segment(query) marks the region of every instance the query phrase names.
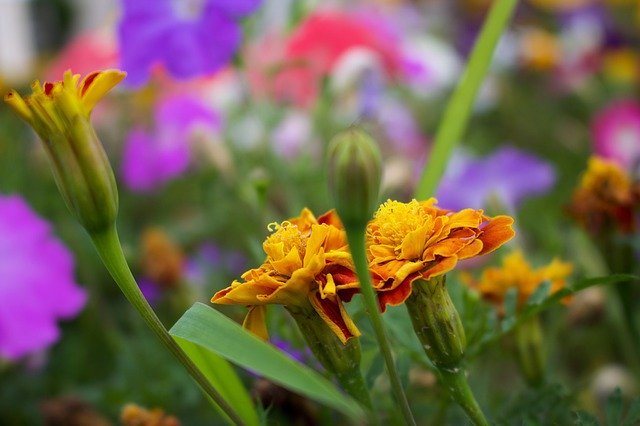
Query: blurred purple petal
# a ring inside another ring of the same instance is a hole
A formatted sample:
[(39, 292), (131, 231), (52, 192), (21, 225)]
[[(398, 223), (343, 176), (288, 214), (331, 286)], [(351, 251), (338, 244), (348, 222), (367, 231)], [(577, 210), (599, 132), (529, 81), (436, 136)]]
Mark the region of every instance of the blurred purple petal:
[(121, 55), (121, 66), (128, 74), (126, 81), (129, 85), (136, 87), (142, 85), (148, 80), (152, 67), (159, 64), (163, 65), (173, 77), (182, 79), (211, 74), (219, 70), (228, 63), (239, 46), (241, 38), (240, 28), (236, 20), (255, 10), (260, 2), (256, 0), (227, 1), (223, 0), (204, 0), (201, 8), (197, 13), (187, 9), (191, 4), (182, 4), (183, 8), (169, 0), (123, 0), (123, 13), (119, 25), (119, 35)]
[(454, 210), (460, 210), (466, 208), (480, 209), (485, 207), (492, 197), (496, 197), (505, 207), (514, 212), (523, 199), (530, 196), (543, 193), (550, 189), (555, 181), (555, 172), (551, 165), (530, 154), (512, 147), (505, 147), (484, 158), (475, 158), (462, 153), (457, 153), (452, 160), (436, 194), (441, 207)]
[(76, 283), (73, 275), (74, 263), (71, 253), (52, 235), (49, 225), (35, 214), (19, 196), (0, 196), (0, 358), (16, 359), (28, 354), (39, 351), (54, 343), (59, 337), (58, 320), (72, 317), (78, 314), (85, 304), (87, 294)]

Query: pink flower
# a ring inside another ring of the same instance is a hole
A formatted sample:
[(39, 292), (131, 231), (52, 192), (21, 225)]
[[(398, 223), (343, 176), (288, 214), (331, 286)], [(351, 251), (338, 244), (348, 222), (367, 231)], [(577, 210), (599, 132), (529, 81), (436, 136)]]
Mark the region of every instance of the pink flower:
[(71, 253), (58, 239), (53, 236), (49, 224), (35, 214), (21, 197), (0, 195), (0, 358), (13, 360), (44, 349), (59, 340), (60, 331), (56, 322), (60, 319), (67, 319), (76, 316), (84, 306), (87, 297), (85, 291), (76, 284), (74, 277), (74, 261)]
[(594, 143), (594, 150), (597, 155), (614, 161), (627, 170), (633, 170), (640, 162), (640, 103), (633, 100), (617, 100), (596, 114), (592, 126), (592, 135)]

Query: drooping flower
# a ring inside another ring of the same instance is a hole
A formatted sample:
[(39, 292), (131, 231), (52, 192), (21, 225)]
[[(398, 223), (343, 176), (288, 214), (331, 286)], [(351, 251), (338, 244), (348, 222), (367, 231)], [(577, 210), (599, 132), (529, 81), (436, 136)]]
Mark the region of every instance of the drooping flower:
[(84, 290), (76, 284), (74, 277), (74, 261), (71, 253), (52, 233), (51, 227), (31, 209), (23, 199), (16, 195), (10, 196), (0, 195), (0, 298), (2, 305), (0, 312), (0, 358), (13, 360), (44, 349), (56, 342), (60, 336), (57, 320), (74, 318), (84, 307), (87, 296)]
[(470, 287), (478, 291), (483, 298), (495, 305), (500, 313), (504, 313), (504, 301), (508, 291), (514, 287), (517, 291), (518, 307), (522, 307), (539, 286), (548, 281), (550, 285), (549, 294), (553, 294), (565, 287), (566, 279), (571, 273), (573, 268), (571, 264), (555, 258), (547, 265), (534, 269), (526, 259), (521, 250), (516, 250), (503, 257), (502, 266), (486, 268), (479, 279), (474, 279), (468, 271), (461, 275), (462, 280)]
[(87, 75), (81, 80), (79, 75), (67, 70), (64, 75), (63, 81), (47, 82), (42, 86), (37, 80), (32, 85), (33, 94), (24, 98), (14, 91), (7, 92), (4, 99), (14, 111), (34, 129), (43, 142), (50, 161), (56, 183), (68, 208), (89, 233), (101, 231), (114, 224), (118, 208), (118, 194), (112, 169), (105, 152), (89, 120), (91, 113), (97, 102), (101, 99), (124, 78), (125, 74), (117, 70), (98, 71)]
[(442, 209), (436, 206), (437, 199), (432, 198), (421, 202), (414, 200), (406, 203), (390, 200), (381, 205), (367, 229), (368, 258), (374, 287), (378, 295), (380, 307), (384, 312), (387, 304), (394, 305), (402, 304), (411, 294), (413, 281), (420, 279), (428, 280), (452, 270), (460, 260), (482, 255), (491, 252), (513, 237), (515, 233), (512, 228), (513, 220), (510, 216), (498, 216), (491, 218), (484, 215), (482, 210), (467, 209), (457, 212)]
[(619, 166), (628, 171), (632, 171), (640, 165), (640, 103), (630, 99), (624, 99), (615, 101), (596, 114), (591, 128), (595, 154), (603, 158), (616, 162)]
[(132, 130), (127, 139), (125, 144), (122, 167), (122, 175), (124, 182), (132, 191), (147, 191), (155, 189), (170, 180), (182, 175), (188, 168), (191, 162), (192, 138), (200, 132), (211, 134), (217, 133), (221, 125), (220, 117), (200, 100), (194, 97), (186, 95), (176, 95), (165, 98), (158, 103), (155, 113), (155, 128), (153, 134), (139, 128)]
[(474, 158), (463, 152), (457, 153), (450, 164), (444, 176), (436, 194), (440, 206), (447, 209), (458, 210), (468, 207), (476, 209), (487, 208), (494, 197), (511, 212), (515, 212), (520, 203), (526, 198), (530, 196), (543, 193), (551, 188), (555, 181), (555, 172), (551, 165), (533, 155), (512, 147), (507, 146), (499, 149), (484, 158)]
[(335, 212), (331, 211), (317, 218), (307, 209), (303, 209), (300, 215), (275, 226), (275, 230), (262, 245), (268, 259), (258, 268), (252, 269), (242, 274), (242, 281), (234, 281), (231, 286), (216, 293), (211, 300), (213, 303), (246, 305), (251, 307), (243, 325), (258, 335), (266, 338), (266, 330), (264, 322), (264, 304), (279, 304), (291, 308), (311, 306), (334, 334), (344, 343), (350, 338), (360, 334), (358, 330), (346, 311), (338, 294), (339, 291), (354, 292), (358, 284), (346, 239), (346, 234), (340, 221)]
[(637, 183), (633, 183), (629, 175), (614, 162), (594, 156), (589, 159), (587, 171), (583, 174), (579, 186), (574, 192), (572, 200), (568, 209), (571, 216), (588, 231), (595, 235), (617, 228), (624, 233), (633, 233), (637, 226), (637, 212), (639, 208), (640, 190)]
[(170, 0), (122, 0), (123, 12), (119, 26), (119, 33), (122, 68), (128, 72), (127, 83), (135, 87), (142, 85), (147, 81), (154, 66), (161, 65), (175, 78), (184, 79), (214, 73), (227, 64), (241, 43), (241, 30), (237, 21), (255, 11), (261, 0), (207, 0), (174, 2)]

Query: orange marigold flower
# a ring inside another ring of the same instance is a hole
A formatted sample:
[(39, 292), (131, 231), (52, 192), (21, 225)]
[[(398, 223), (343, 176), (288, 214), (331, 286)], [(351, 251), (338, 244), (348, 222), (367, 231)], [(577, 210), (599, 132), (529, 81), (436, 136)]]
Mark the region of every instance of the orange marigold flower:
[(243, 325), (266, 340), (267, 336), (264, 320), (264, 304), (281, 304), (290, 309), (311, 305), (318, 314), (343, 343), (360, 333), (346, 311), (337, 291), (355, 292), (359, 285), (347, 244), (346, 235), (341, 222), (335, 212), (331, 211), (316, 219), (310, 210), (304, 208), (299, 216), (274, 226), (275, 230), (262, 245), (268, 259), (258, 268), (249, 270), (242, 275), (242, 282), (235, 280), (231, 286), (216, 293), (211, 300), (213, 303), (249, 305), (250, 309)]
[(516, 288), (518, 292), (518, 306), (521, 307), (542, 283), (549, 281), (551, 285), (549, 292), (552, 294), (564, 288), (567, 276), (571, 274), (573, 268), (571, 264), (555, 259), (547, 265), (534, 270), (519, 249), (511, 253), (504, 258), (501, 267), (491, 267), (484, 270), (480, 279), (475, 281), (468, 272), (461, 275), (462, 280), (470, 287), (476, 289), (484, 299), (489, 301), (496, 306), (502, 315), (504, 311), (504, 300), (507, 293), (511, 288)]
[(595, 235), (607, 230), (614, 225), (624, 233), (632, 233), (636, 228), (636, 212), (640, 198), (640, 189), (638, 185), (634, 185), (629, 175), (614, 162), (594, 156), (589, 159), (587, 170), (582, 177), (579, 186), (574, 192), (572, 202), (568, 209), (569, 214), (582, 226)]
[(452, 270), (460, 260), (489, 253), (511, 239), (516, 234), (512, 228), (513, 220), (510, 216), (498, 216), (491, 218), (484, 215), (482, 210), (467, 209), (457, 212), (442, 209), (435, 206), (437, 199), (431, 198), (421, 202), (414, 200), (408, 203), (389, 200), (380, 207), (367, 228), (367, 240), (369, 267), (372, 273), (374, 287), (377, 292), (381, 310), (385, 310), (387, 304), (398, 305), (404, 302), (411, 293), (411, 283), (418, 278), (427, 280)]

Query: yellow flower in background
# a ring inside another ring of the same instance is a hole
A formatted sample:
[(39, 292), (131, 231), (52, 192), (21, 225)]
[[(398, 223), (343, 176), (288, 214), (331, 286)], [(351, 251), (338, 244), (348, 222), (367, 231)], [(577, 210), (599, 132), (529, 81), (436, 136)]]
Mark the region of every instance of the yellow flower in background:
[(420, 202), (413, 200), (408, 203), (389, 200), (380, 207), (367, 228), (367, 246), (369, 266), (382, 311), (388, 305), (400, 305), (411, 295), (413, 281), (417, 279), (427, 280), (452, 270), (460, 260), (482, 255), (491, 252), (512, 238), (515, 234), (512, 228), (513, 220), (510, 216), (498, 216), (491, 218), (484, 215), (482, 210), (465, 209), (459, 212), (453, 212), (435, 207), (436, 198)]
[(636, 227), (635, 211), (638, 207), (639, 190), (634, 185), (629, 175), (615, 162), (594, 156), (589, 159), (587, 170), (583, 175), (578, 187), (574, 192), (571, 204), (568, 209), (570, 215), (581, 225), (591, 233), (596, 234), (606, 230), (612, 225), (617, 226), (622, 232), (629, 233), (633, 232)]
[(553, 294), (565, 287), (566, 279), (572, 272), (573, 266), (569, 263), (563, 262), (558, 259), (554, 259), (547, 265), (534, 270), (529, 264), (520, 250), (516, 250), (504, 257), (501, 267), (491, 267), (484, 270), (479, 280), (474, 280), (469, 273), (460, 274), (463, 282), (480, 293), (482, 297), (496, 306), (502, 314), (505, 296), (510, 289), (516, 288), (518, 293), (518, 307), (522, 306), (541, 284), (547, 281), (551, 284), (549, 294)]
[(557, 66), (562, 55), (560, 43), (558, 39), (553, 33), (537, 28), (532, 28), (525, 31), (521, 40), (521, 56), (525, 66), (537, 71), (547, 71)]
[(262, 338), (267, 339), (266, 328), (264, 322), (264, 304), (280, 304), (292, 309), (310, 305), (343, 343), (360, 333), (343, 306), (339, 291), (345, 291), (352, 296), (359, 286), (342, 224), (333, 210), (316, 219), (309, 209), (304, 209), (299, 216), (274, 226), (275, 230), (262, 245), (268, 259), (258, 268), (249, 270), (242, 275), (242, 281), (234, 281), (231, 286), (216, 293), (211, 300), (214, 303), (248, 305), (250, 309), (243, 325)]

